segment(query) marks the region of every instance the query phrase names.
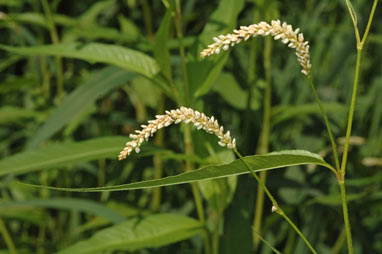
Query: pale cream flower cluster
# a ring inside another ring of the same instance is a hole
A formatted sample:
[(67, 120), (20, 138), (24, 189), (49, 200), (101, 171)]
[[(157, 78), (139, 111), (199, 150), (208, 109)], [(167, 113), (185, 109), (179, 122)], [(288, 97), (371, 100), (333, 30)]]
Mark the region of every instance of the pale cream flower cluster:
[(272, 35), (276, 41), (280, 39), (284, 44), (288, 44), (288, 47), (296, 49), (297, 60), (303, 68), (302, 73), (310, 78), (310, 73), (311, 67), (309, 49), (308, 41), (304, 41), (304, 37), (302, 33), (299, 33), (299, 28), (293, 30), (292, 26), (284, 22), (281, 24), (280, 20), (274, 20), (270, 23), (262, 22), (248, 26), (241, 26), (239, 30), (234, 30), (233, 34), (222, 35), (212, 38), (215, 42), (202, 51), (200, 55), (203, 58), (212, 54), (219, 54), (222, 49), (227, 50), (244, 40), (245, 41), (252, 37), (255, 37), (259, 35), (263, 36)]
[(220, 126), (217, 120), (213, 117), (208, 117), (203, 113), (201, 113), (190, 108), (182, 107), (176, 110), (166, 111), (166, 115), (157, 115), (155, 120), (148, 121), (148, 125), (142, 125), (142, 130), (136, 130), (135, 133), (137, 134), (130, 134), (130, 138), (134, 140), (127, 142), (125, 147), (120, 153), (118, 157), (120, 161), (130, 155), (133, 150), (138, 153), (140, 152), (140, 145), (146, 140), (150, 137), (158, 130), (164, 127), (166, 127), (174, 123), (177, 124), (183, 122), (187, 124), (191, 123), (198, 129), (202, 129), (211, 134), (215, 134), (219, 139), (218, 145), (223, 146), (227, 146), (227, 148), (231, 149), (235, 148), (236, 144), (236, 140), (231, 138), (230, 131), (224, 132), (223, 126)]

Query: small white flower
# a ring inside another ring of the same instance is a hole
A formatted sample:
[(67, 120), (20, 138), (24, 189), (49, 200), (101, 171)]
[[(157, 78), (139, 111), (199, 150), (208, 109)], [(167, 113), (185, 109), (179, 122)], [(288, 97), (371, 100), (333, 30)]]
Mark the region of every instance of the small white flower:
[(120, 153), (118, 157), (120, 161), (121, 160), (127, 157), (134, 149), (136, 153), (140, 153), (140, 145), (151, 136), (159, 129), (163, 127), (166, 127), (172, 124), (177, 124), (181, 122), (187, 123), (191, 123), (198, 129), (203, 129), (207, 132), (216, 135), (219, 139), (218, 144), (221, 146), (226, 147), (230, 149), (234, 149), (236, 145), (236, 140), (231, 138), (229, 130), (224, 134), (224, 129), (213, 116), (211, 118), (207, 117), (204, 113), (201, 113), (190, 108), (181, 107), (180, 109), (165, 111), (167, 113), (164, 115), (157, 115), (155, 120), (150, 120), (147, 125), (141, 125), (142, 130), (136, 130), (135, 133), (137, 134), (131, 134), (128, 136), (134, 140), (126, 143), (125, 147)]
[(284, 22), (281, 24), (280, 20), (272, 20), (270, 24), (262, 22), (248, 26), (242, 26), (238, 29), (233, 30), (233, 34), (222, 35), (212, 38), (215, 42), (202, 51), (200, 55), (203, 58), (211, 55), (220, 53), (221, 49), (228, 50), (230, 46), (232, 47), (244, 40), (245, 41), (252, 37), (255, 37), (259, 35), (264, 36), (270, 35), (274, 37), (275, 41), (281, 39), (282, 43), (287, 44), (288, 47), (296, 49), (297, 58), (299, 63), (303, 68), (302, 73), (309, 77), (311, 68), (308, 41), (304, 41), (304, 37), (302, 33), (299, 33), (300, 29), (298, 28), (293, 30), (292, 26)]

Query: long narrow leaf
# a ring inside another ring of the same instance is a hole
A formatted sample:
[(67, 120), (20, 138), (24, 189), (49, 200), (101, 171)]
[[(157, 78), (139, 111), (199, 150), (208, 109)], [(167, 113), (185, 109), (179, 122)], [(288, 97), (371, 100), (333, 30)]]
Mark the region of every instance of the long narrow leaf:
[[(83, 192), (121, 191), (125, 190), (142, 189), (156, 187), (173, 185), (193, 182), (203, 180), (219, 178), (249, 173), (241, 160), (236, 160), (231, 163), (223, 165), (209, 166), (205, 167), (189, 172), (184, 173), (177, 175), (155, 180), (151, 180), (134, 183), (113, 186), (89, 188), (61, 188), (37, 185), (27, 185), (35, 187), (45, 187), (49, 189), (66, 191)], [(271, 169), (280, 168), (297, 165), (312, 164), (320, 165), (328, 168), (332, 168), (319, 155), (301, 150), (292, 150), (286, 151), (276, 152), (265, 155), (258, 155), (248, 156), (244, 158), (253, 170), (257, 172)]]
[(30, 148), (37, 146), (53, 135), (73, 119), (74, 119), (84, 111), (98, 99), (114, 89), (126, 83), (130, 79), (135, 76), (134, 74), (125, 70), (115, 67), (106, 67), (106, 68), (91, 75), (87, 81), (68, 96), (57, 108), (50, 116), (28, 143), (27, 147)]

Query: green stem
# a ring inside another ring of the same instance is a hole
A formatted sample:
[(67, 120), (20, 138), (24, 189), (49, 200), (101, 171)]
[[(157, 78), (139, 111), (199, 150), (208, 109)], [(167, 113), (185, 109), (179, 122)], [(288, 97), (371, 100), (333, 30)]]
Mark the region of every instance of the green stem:
[[(264, 58), (265, 77), (266, 85), (265, 83), (263, 118), (259, 144), (257, 151), (257, 154), (264, 154), (268, 152), (269, 146), (270, 123), (271, 101), (271, 93), (272, 89), (271, 84), (271, 64), (272, 42), (271, 37), (265, 37)], [(262, 217), (263, 213), (264, 195), (264, 190), (259, 184), (257, 190), (257, 195), (255, 211), (253, 226), (254, 230), (253, 236), (254, 246), (256, 250), (261, 240), (255, 232), (261, 232)], [(266, 171), (260, 171), (260, 178), (265, 185), (266, 181)]]
[(369, 32), (372, 22), (374, 15), (378, 2), (378, 0), (374, 0), (374, 1), (371, 12), (369, 16), (369, 18), (368, 23), (363, 36), (361, 42), (361, 48), (363, 47)]
[(332, 146), (334, 158), (335, 158), (336, 169), (338, 170), (340, 169), (338, 155), (336, 145), (331, 129), (327, 116), (326, 112), (319, 98), (314, 85), (311, 77), (308, 77), (309, 83), (313, 91), (316, 101), (318, 104), (322, 115), (325, 121), (326, 126), (329, 136)]
[[(52, 41), (55, 45), (59, 43), (59, 39), (54, 20), (47, 0), (41, 0), (42, 5), (46, 16), (47, 16), (49, 26), (50, 34)], [(57, 92), (58, 102), (62, 101), (63, 95), (63, 71), (62, 58), (57, 56), (56, 58), (57, 74)]]
[(303, 234), (298, 228), (289, 218), (283, 211), (280, 207), (275, 199), (268, 189), (258, 176), (257, 176), (255, 172), (246, 162), (242, 156), (235, 147), (234, 151), (252, 175), (263, 189), (265, 193), (271, 201), (273, 206), (271, 210), (281, 215), (291, 226), (302, 239), (311, 251), (315, 254), (317, 254), (317, 251), (313, 248), (309, 242)]
[(2, 219), (0, 217), (0, 231), (3, 236), (5, 242), (8, 248), (10, 254), (17, 254), (15, 246), (9, 233)]
[[(184, 102), (187, 107), (190, 103), (190, 97), (188, 80), (187, 65), (185, 53), (185, 49), (183, 41), (181, 8), (179, 0), (175, 0), (176, 15), (175, 20), (175, 24), (177, 33), (177, 37), (179, 41), (179, 50), (181, 58), (181, 62), (183, 78), (184, 90)], [(194, 199), (199, 220), (205, 226), (205, 219), (204, 212), (203, 201), (198, 188), (197, 183), (191, 183), (192, 191)], [(184, 137), (185, 151), (186, 155), (193, 155), (194, 153), (191, 130), (189, 125), (185, 124), (184, 127)], [(209, 236), (207, 229), (205, 228), (202, 235), (204, 244), (205, 252), (207, 254), (211, 253), (211, 249), (210, 245)], [(186, 162), (186, 166), (185, 171), (190, 171), (195, 169), (194, 165), (191, 160), (187, 159)]]
[(344, 221), (345, 225), (345, 229), (347, 238), (348, 252), (349, 254), (353, 254), (354, 253), (352, 241), (352, 237), (350, 224), (349, 220), (347, 202), (346, 195), (345, 184), (344, 180), (340, 180), (339, 182), (341, 195), (341, 200), (342, 204)]
[(340, 173), (341, 173), (341, 178), (344, 179), (346, 168), (347, 159), (349, 146), (349, 141), (351, 133), (353, 118), (354, 114), (357, 91), (359, 77), (360, 67), (360, 62), (362, 53), (362, 49), (358, 49), (357, 52), (356, 68), (355, 73), (352, 96), (351, 101), (349, 113), (348, 117), (348, 121), (346, 134), (344, 148)]
[(149, 40), (152, 40), (153, 38), (152, 20), (151, 9), (150, 11), (150, 6), (147, 0), (143, 0), (142, 2), (142, 6), (143, 12), (144, 23), (146, 34)]
[(352, 237), (350, 225), (349, 220), (348, 210), (346, 196), (345, 181), (346, 167), (349, 145), (349, 143), (351, 132), (356, 100), (360, 69), (362, 53), (363, 48), (365, 43), (371, 26), (378, 0), (374, 0), (374, 3), (371, 11), (366, 29), (361, 41), (360, 42), (357, 36), (357, 56), (355, 74), (351, 102), (349, 111), (347, 127), (343, 154), (341, 166), (340, 173), (338, 180), (340, 186), (342, 206), (343, 208), (343, 215), (345, 224), (345, 228), (347, 239), (348, 250), (349, 254), (353, 254), (354, 252), (352, 242)]

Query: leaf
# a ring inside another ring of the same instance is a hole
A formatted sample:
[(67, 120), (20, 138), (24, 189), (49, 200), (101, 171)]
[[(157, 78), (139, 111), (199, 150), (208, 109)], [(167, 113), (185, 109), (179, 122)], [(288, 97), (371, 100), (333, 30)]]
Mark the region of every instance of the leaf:
[(167, 43), (168, 41), (171, 22), (171, 15), (173, 11), (173, 4), (170, 4), (166, 11), (165, 15), (161, 22), (159, 29), (155, 35), (154, 48), (154, 55), (155, 59), (160, 67), (161, 71), (167, 79), (168, 81), (172, 82), (172, 74), (171, 67), (170, 54)]
[(198, 233), (202, 230), (202, 224), (197, 220), (184, 216), (172, 214), (155, 214), (142, 219), (136, 218), (123, 222), (119, 224), (99, 231), (90, 238), (75, 244), (66, 249), (62, 250), (57, 254), (70, 254), (74, 253), (79, 254), (102, 253), (105, 251), (112, 252), (118, 250), (133, 251), (144, 248), (160, 247), (166, 245), (186, 239)]
[[(248, 92), (244, 91), (240, 86), (235, 79), (232, 74), (228, 73), (221, 73), (216, 79), (213, 83), (212, 90), (219, 94), (223, 98), (225, 102), (238, 109), (243, 110), (247, 108), (247, 102)], [(257, 91), (253, 89), (252, 91), (251, 110), (257, 110), (260, 106), (260, 97)]]
[[(200, 169), (160, 179), (145, 181), (134, 183), (112, 186), (89, 188), (62, 188), (37, 185), (25, 184), (34, 187), (42, 187), (55, 190), (83, 192), (120, 191), (125, 190), (142, 189), (156, 187), (167, 186), (179, 184), (188, 183), (199, 181), (249, 173), (241, 160), (236, 160), (231, 163), (222, 165), (209, 166), (201, 168)], [(283, 151), (271, 153), (264, 155), (254, 155), (245, 157), (244, 159), (255, 172), (278, 168), (286, 167), (295, 165), (314, 164), (323, 166), (334, 170), (331, 166), (324, 161), (319, 155), (302, 150), (290, 150), (286, 151)]]
[[(18, 175), (38, 171), (49, 169), (55, 167), (60, 167), (86, 161), (104, 158), (109, 158), (116, 159), (119, 152), (123, 149), (124, 145), (128, 139), (127, 137), (111, 136), (107, 137), (94, 138), (86, 141), (76, 142), (67, 142), (50, 145), (48, 145), (42, 148), (33, 149), (10, 156), (0, 160), (0, 176), (9, 174)], [(200, 163), (200, 159), (196, 156), (190, 156), (182, 154), (176, 154), (171, 151), (162, 149), (149, 144), (143, 144), (142, 147), (143, 151), (138, 154), (130, 155), (134, 157), (152, 156), (154, 153), (161, 154), (163, 159), (188, 160)]]
[(39, 129), (38, 129), (36, 133), (27, 144), (27, 148), (31, 148), (36, 147), (49, 138), (67, 124), (85, 111), (99, 98), (120, 86), (123, 85), (135, 75), (122, 69), (115, 67), (107, 67), (102, 70), (92, 73), (87, 81), (79, 87), (67, 97), (65, 99), (55, 110)]
[(74, 163), (103, 158), (116, 158), (116, 157), (126, 141), (126, 137), (102, 137), (80, 142), (73, 142), (50, 145), (43, 148), (30, 150), (8, 157), (7, 157), (0, 161), (0, 176), (9, 174), (18, 175), (55, 167), (67, 165)]
[(67, 209), (76, 211), (80, 211), (93, 214), (107, 219), (111, 222), (115, 223), (119, 223), (123, 221), (124, 217), (120, 214), (96, 202), (84, 199), (74, 198), (53, 198), (51, 199), (39, 199), (23, 201), (12, 201), (8, 202), (4, 201), (0, 202), (0, 209), (2, 212), (7, 209), (26, 208), (33, 207), (31, 208), (39, 207), (59, 209)]
[(22, 120), (26, 118), (35, 118), (39, 115), (37, 112), (30, 110), (16, 107), (6, 106), (0, 108), (0, 124), (3, 124), (15, 122), (19, 122)]
[(199, 42), (196, 48), (196, 60), (195, 60), (189, 64), (189, 73), (197, 73), (197, 75), (190, 75), (190, 86), (193, 90), (194, 95), (197, 97), (202, 96), (208, 92), (212, 84), (212, 83), (221, 71), (225, 63), (228, 58), (228, 54), (222, 54), (218, 56), (210, 57), (200, 62), (199, 52), (213, 42), (212, 37), (231, 32), (235, 28), (238, 15), (244, 7), (244, 0), (221, 0), (216, 10), (212, 13), (199, 38)]
[[(316, 114), (321, 115), (318, 104), (316, 103), (308, 103), (310, 104), (305, 104), (285, 106), (276, 106), (272, 108), (272, 124), (275, 125), (281, 122), (292, 119), (294, 118), (312, 114)], [(327, 113), (332, 114), (336, 116), (341, 115), (347, 111), (346, 106), (342, 104), (338, 103), (326, 103), (322, 105)]]
[(89, 43), (85, 44), (78, 42), (71, 43), (66, 43), (51, 45), (46, 45), (31, 47), (13, 47), (0, 44), (0, 49), (19, 54), (28, 55), (42, 55), (59, 56), (80, 59), (93, 63), (98, 62), (105, 63), (121, 67), (127, 70), (141, 74), (149, 78), (154, 77), (159, 70), (159, 68), (155, 61), (149, 56), (143, 53), (117, 45), (111, 45), (99, 43)]

